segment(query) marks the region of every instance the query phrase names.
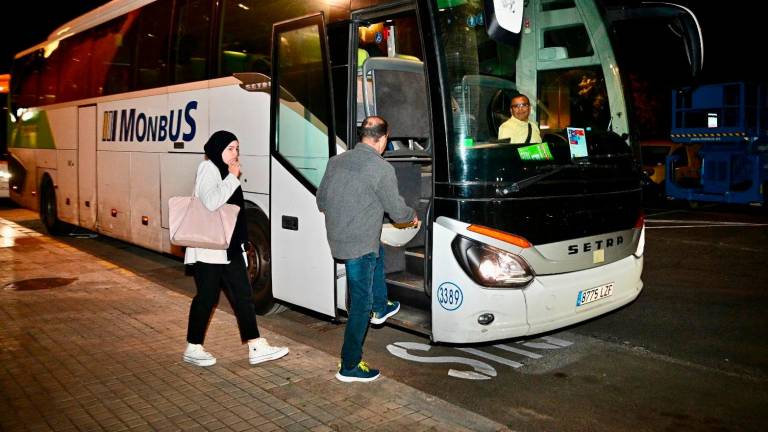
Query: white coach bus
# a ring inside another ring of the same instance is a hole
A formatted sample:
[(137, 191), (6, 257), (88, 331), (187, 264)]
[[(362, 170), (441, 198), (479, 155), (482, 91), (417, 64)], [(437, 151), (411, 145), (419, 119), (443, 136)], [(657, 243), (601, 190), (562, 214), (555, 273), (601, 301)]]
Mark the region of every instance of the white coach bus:
[[(701, 60), (700, 32), (694, 16), (684, 8), (658, 3), (640, 8), (604, 9), (591, 0), (215, 0), (115, 0), (60, 27), (47, 40), (16, 55), (12, 73), (9, 138), (12, 200), (38, 212), (51, 233), (73, 224), (160, 252), (180, 254), (169, 242), (167, 205), (169, 197), (190, 194), (204, 143), (215, 130), (230, 130), (241, 139), (242, 177), (252, 247), (250, 269), (258, 309), (268, 313), (287, 303), (334, 317), (347, 308), (343, 266), (332, 259), (314, 197), (328, 158), (356, 144), (356, 127), (367, 114), (383, 115), (391, 125), (391, 148), (383, 155), (396, 169), (402, 194), (424, 222), (409, 238), (387, 237), (386, 272), (391, 295), (404, 305), (395, 323), (426, 333), (435, 341), (464, 343), (502, 339), (554, 330), (609, 312), (636, 299), (642, 288), (644, 221), (641, 206), (639, 150), (631, 135), (625, 81), (614, 50), (614, 22), (639, 18), (666, 20), (682, 38), (695, 71)], [(544, 144), (515, 143), (497, 139), (499, 125), (509, 117), (509, 100), (519, 92), (530, 97), (532, 116), (540, 124)]]

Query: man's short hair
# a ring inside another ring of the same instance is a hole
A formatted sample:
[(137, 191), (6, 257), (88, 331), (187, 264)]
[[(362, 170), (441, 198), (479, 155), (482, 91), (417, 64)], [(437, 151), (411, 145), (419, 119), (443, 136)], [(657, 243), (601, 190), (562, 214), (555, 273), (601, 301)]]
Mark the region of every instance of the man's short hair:
[(367, 137), (377, 140), (388, 134), (389, 129), (386, 120), (379, 116), (369, 116), (364, 119), (359, 129), (359, 137), (361, 141)]
[(521, 93), (516, 93), (518, 94), (513, 95), (511, 99), (510, 98), (510, 102), (515, 99), (519, 98), (523, 98), (528, 102), (526, 103), (530, 103), (530, 99), (526, 95)]

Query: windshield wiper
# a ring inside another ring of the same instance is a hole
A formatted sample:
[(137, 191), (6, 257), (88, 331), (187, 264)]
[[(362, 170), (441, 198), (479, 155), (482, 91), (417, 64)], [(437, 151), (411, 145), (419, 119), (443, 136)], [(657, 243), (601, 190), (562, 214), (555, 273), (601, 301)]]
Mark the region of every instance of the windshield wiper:
[(604, 154), (600, 154), (590, 155), (590, 159), (628, 159), (626, 158), (632, 159), (634, 156), (630, 153), (606, 153)]
[(518, 192), (523, 189), (536, 183), (557, 173), (558, 173), (568, 167), (572, 167), (572, 165), (562, 165), (544, 173), (538, 174), (520, 181), (513, 183), (510, 187), (510, 192)]

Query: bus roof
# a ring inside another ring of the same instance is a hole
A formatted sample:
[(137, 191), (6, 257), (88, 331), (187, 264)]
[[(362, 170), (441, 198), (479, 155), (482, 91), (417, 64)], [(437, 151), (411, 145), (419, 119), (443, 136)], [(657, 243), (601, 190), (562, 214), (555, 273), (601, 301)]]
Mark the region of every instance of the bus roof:
[(19, 58), (55, 42), (78, 33), (84, 30), (91, 28), (144, 6), (156, 0), (113, 0), (88, 12), (62, 25), (56, 29), (49, 35), (47, 40), (29, 48), (16, 54), (14, 58)]

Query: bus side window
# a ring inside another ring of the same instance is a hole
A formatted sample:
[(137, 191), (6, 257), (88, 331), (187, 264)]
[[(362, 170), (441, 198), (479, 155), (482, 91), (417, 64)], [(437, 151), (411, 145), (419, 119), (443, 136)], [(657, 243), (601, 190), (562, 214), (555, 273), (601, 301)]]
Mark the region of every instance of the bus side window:
[(91, 97), (95, 94), (90, 93), (89, 83), (91, 78), (91, 65), (93, 49), (93, 39), (82, 34), (78, 34), (61, 41), (59, 47), (62, 51), (66, 60), (59, 65), (59, 82), (58, 95), (57, 99), (61, 102), (69, 101)]
[(149, 4), (141, 9), (141, 14), (137, 39), (136, 72), (136, 90), (157, 87), (167, 85), (168, 81), (168, 43), (171, 15), (171, 2), (167, 0), (161, 0)]
[(229, 76), (237, 72), (256, 72), (271, 76), (271, 56), (270, 48), (272, 27), (271, 23), (283, 20), (287, 18), (282, 9), (275, 2), (261, 3), (251, 0), (224, 0), (222, 6), (220, 31), (218, 48), (219, 64), (217, 76)]
[(344, 84), (348, 79), (349, 59), (349, 39), (350, 23), (346, 22), (338, 22), (330, 24), (326, 27), (329, 50), (329, 57), (331, 64), (331, 77), (334, 87), (333, 91), (334, 103), (335, 134), (344, 142), (348, 142), (347, 117), (348, 117), (347, 102), (349, 91)]
[(36, 51), (14, 61), (13, 70), (12, 69), (13, 84), (11, 100), (11, 109), (14, 114), (18, 108), (25, 108), (32, 107), (37, 105), (38, 84), (40, 71), (42, 64), (39, 60), (42, 55), (41, 51)]
[(45, 105), (62, 101), (57, 98), (59, 77), (59, 65), (63, 63), (63, 57), (61, 47), (59, 43), (59, 47), (51, 52), (47, 52), (47, 58), (41, 61), (41, 74), (39, 84), (38, 98), (37, 105)]
[(114, 23), (110, 22), (112, 29), (106, 37), (106, 43), (110, 49), (101, 60), (105, 62), (106, 72), (103, 94), (112, 94), (125, 92), (133, 90), (133, 63), (135, 58), (136, 38), (136, 23), (140, 10), (135, 10), (118, 19)]
[(183, 83), (202, 80), (208, 77), (207, 65), (209, 56), (209, 40), (211, 16), (210, 2), (201, 0), (187, 0), (176, 3), (177, 9), (175, 15), (173, 42), (173, 74), (174, 72), (173, 83)]

